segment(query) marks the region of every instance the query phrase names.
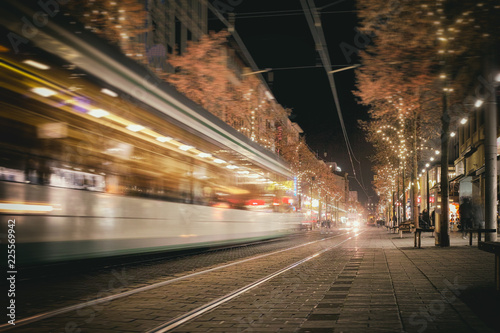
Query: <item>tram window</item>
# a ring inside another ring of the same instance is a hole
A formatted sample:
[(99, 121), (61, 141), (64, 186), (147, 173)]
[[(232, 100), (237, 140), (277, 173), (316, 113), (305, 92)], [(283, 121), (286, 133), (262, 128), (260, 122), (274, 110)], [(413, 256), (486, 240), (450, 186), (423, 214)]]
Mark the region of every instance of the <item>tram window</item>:
[[(137, 139), (117, 130), (108, 128), (92, 119), (86, 119), (72, 113), (43, 105), (36, 101), (31, 101), (23, 107), (8, 106), (0, 110), (0, 133), (16, 134), (15, 140), (0, 140), (0, 180), (40, 182), (45, 185), (92, 191), (105, 191), (110, 194), (140, 196), (173, 201), (245, 209), (245, 202), (252, 199), (265, 201), (268, 206), (282, 195), (272, 187), (256, 183), (254, 179), (239, 175), (221, 166), (181, 154), (175, 150), (169, 150), (146, 141)], [(64, 137), (52, 138), (37, 138), (36, 126), (48, 122), (66, 124), (67, 130)], [(203, 139), (190, 137), (194, 141)]]

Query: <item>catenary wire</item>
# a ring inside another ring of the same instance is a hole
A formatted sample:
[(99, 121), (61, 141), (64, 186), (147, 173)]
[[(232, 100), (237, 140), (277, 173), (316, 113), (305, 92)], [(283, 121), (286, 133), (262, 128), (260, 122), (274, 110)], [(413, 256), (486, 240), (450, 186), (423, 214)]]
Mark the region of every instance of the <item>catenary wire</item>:
[(346, 144), (354, 176), (358, 183), (366, 194), (366, 190), (357, 177), (354, 165), (353, 158), (359, 163), (359, 162), (355, 157), (353, 150), (350, 143), (343, 118), (337, 91), (333, 75), (331, 72), (332, 68), (329, 55), (328, 56), (327, 44), (324, 35), (319, 15), (312, 0), (300, 0), (310, 29), (316, 44), (326, 72), (329, 80), (336, 107), (337, 113), (338, 114)]

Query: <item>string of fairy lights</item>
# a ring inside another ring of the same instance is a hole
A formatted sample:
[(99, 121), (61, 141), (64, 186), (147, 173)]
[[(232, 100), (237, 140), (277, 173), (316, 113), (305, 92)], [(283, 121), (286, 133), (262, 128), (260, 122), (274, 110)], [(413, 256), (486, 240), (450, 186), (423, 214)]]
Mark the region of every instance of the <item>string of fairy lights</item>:
[[(382, 180), (377, 183), (376, 190), (379, 196), (390, 198), (395, 187), (397, 174), (403, 172), (405, 168), (405, 161), (412, 155), (418, 157), (417, 152), (431, 151), (419, 159), (425, 166), (418, 176), (417, 181), (427, 171), (431, 164), (439, 159), (440, 151), (427, 145), (428, 141), (422, 137), (417, 137), (420, 143), (415, 152), (409, 152), (405, 137), (417, 139), (410, 135), (405, 135), (405, 117), (412, 109), (414, 105), (406, 105), (403, 97), (390, 96), (388, 102), (398, 113), (397, 125), (389, 124), (378, 126), (375, 132), (379, 137), (374, 139), (379, 148), (379, 152), (385, 152), (385, 164), (379, 165), (376, 171), (377, 179)], [(446, 0), (436, 0), (434, 9), (430, 4), (421, 4), (422, 9), (431, 17), (437, 17), (433, 23), (436, 27), (436, 38), (440, 43), (436, 53), (441, 56), (454, 56), (460, 51), (455, 48), (462, 45), (459, 41), (462, 31), (473, 29), (478, 30), (482, 28), (476, 19), (473, 10), (466, 10), (452, 22), (447, 22), (444, 6)], [(439, 74), (438, 79), (443, 81), (443, 93), (448, 94), (455, 92), (452, 83), (448, 81), (449, 75), (444, 71)], [(482, 1), (474, 5), (480, 11), (490, 11)], [(490, 3), (495, 10), (500, 9), (500, 4)], [(484, 38), (490, 38), (490, 33), (477, 34)], [(411, 189), (414, 184), (410, 182), (405, 190)], [(395, 158), (400, 162), (396, 169), (394, 163)], [(450, 137), (455, 136), (455, 132), (451, 130)], [(467, 120), (461, 120), (462, 124)]]
[[(302, 141), (295, 147), (295, 154), (298, 158), (293, 164), (294, 173), (297, 179), (297, 196), (304, 196), (312, 206), (312, 200), (316, 197), (318, 201), (324, 201), (326, 210), (333, 208), (342, 210), (336, 201), (346, 197), (343, 191), (335, 187), (335, 182), (334, 175), (329, 168), (321, 164), (321, 161), (315, 158), (313, 151)], [(303, 184), (307, 184), (308, 188), (306, 191), (303, 191)]]
[[(403, 97), (393, 96), (388, 99), (389, 104), (398, 112), (397, 124), (385, 124), (377, 130), (386, 148), (391, 150), (392, 154), (386, 154), (386, 165), (378, 168), (377, 173), (379, 179), (384, 179), (384, 185), (380, 185), (377, 191), (381, 195), (389, 195), (395, 187), (396, 182), (395, 169), (395, 159), (399, 162), (397, 168), (398, 172), (405, 171), (406, 161), (417, 152), (410, 152), (408, 139), (417, 140), (405, 132), (405, 125), (408, 120), (407, 115), (414, 109), (414, 105), (405, 101)], [(436, 19), (432, 22), (436, 27), (435, 38), (441, 43), (436, 52), (441, 56), (453, 56), (461, 51), (455, 47), (462, 45), (458, 42), (462, 32), (472, 30), (479, 31), (482, 27), (481, 22), (477, 22), (475, 12), (486, 12), (492, 10), (482, 1), (475, 4), (476, 10), (466, 10), (455, 18), (453, 22), (449, 22), (445, 14), (445, 0), (436, 0), (434, 4), (429, 3), (421, 4), (421, 11), (429, 17)], [(134, 28), (129, 24), (127, 3), (112, 1), (89, 0), (84, 14), (85, 28), (95, 32), (102, 29), (99, 24), (107, 20), (109, 26), (119, 31), (119, 37), (124, 44), (129, 45), (135, 32), (128, 30)], [(262, 98), (251, 89), (244, 97), (251, 104), (248, 108), (250, 114), (247, 122), (242, 120), (235, 128), (256, 142), (269, 149), (273, 149), (276, 141), (260, 134), (267, 132), (265, 127), (262, 132), (261, 114), (271, 111), (274, 106), (268, 101)], [(322, 192), (331, 195), (336, 194), (322, 180), (315, 183), (316, 187), (321, 185)], [(300, 183), (310, 170), (297, 172), (298, 186), (298, 191), (301, 192)], [(419, 136), (420, 146), (416, 149), (422, 151), (432, 149), (426, 145), (427, 141)], [(442, 90), (448, 94), (455, 91), (450, 82), (446, 81)], [(144, 58), (142, 52), (126, 53), (133, 58)], [(440, 80), (449, 80), (449, 75), (442, 71), (439, 75)], [(500, 4), (494, 4), (490, 0), (493, 9), (500, 10)], [(491, 38), (490, 33), (477, 34), (484, 38)], [(300, 159), (296, 169), (302, 170)], [(300, 148), (296, 148), (296, 156)], [(129, 46), (123, 49), (130, 50)], [(437, 158), (431, 155), (431, 159)], [(438, 150), (434, 150), (437, 155)]]

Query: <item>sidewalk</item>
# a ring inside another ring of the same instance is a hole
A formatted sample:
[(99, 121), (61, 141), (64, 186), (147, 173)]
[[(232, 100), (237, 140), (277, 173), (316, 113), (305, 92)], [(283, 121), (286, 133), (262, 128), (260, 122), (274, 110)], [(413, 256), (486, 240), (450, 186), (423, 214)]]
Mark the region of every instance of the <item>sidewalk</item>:
[[(452, 232), (450, 236), (451, 247), (447, 248), (436, 247), (434, 239), (430, 234), (422, 234), (422, 249), (414, 248), (414, 233), (404, 233), (402, 238), (397, 234), (392, 234), (384, 228), (367, 228), (354, 242), (355, 253), (334, 282), (319, 304), (298, 331), (302, 333), (341, 332), (500, 332), (500, 322), (499, 318), (500, 302), (494, 290), (494, 255), (477, 249), (477, 239), (472, 247), (468, 246), (468, 239), (462, 239), (461, 233)], [(345, 243), (344, 250), (353, 250), (353, 243)], [(329, 322), (320, 320), (321, 316), (331, 315)]]

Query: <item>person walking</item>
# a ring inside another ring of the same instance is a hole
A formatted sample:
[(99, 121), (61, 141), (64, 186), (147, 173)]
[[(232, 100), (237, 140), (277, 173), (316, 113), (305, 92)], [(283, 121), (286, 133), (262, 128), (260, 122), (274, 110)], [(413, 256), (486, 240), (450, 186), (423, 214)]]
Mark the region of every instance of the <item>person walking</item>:
[(472, 228), (477, 229), (484, 229), (484, 224), (485, 224), (483, 211), (482, 206), (476, 203), (472, 203)]
[(428, 213), (427, 209), (424, 209), (422, 213), (422, 219), (421, 217), (422, 223), (421, 228), (425, 228), (425, 229), (429, 228), (430, 223), (429, 218), (429, 211)]
[(466, 231), (467, 229), (471, 229), (473, 225), (473, 208), (472, 201), (470, 197), (464, 197), (462, 202), (459, 207), (459, 211), (462, 228), (462, 238), (466, 239)]

